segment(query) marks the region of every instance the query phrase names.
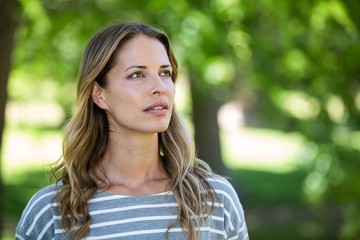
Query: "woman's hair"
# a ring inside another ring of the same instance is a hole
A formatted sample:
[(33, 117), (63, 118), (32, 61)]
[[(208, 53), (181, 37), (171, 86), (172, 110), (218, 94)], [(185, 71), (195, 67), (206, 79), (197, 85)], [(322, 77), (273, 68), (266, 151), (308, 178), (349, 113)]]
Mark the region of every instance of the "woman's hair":
[[(106, 113), (94, 103), (91, 97), (92, 90), (95, 82), (106, 88), (107, 81), (106, 76), (110, 69), (115, 65), (118, 52), (125, 43), (136, 36), (142, 34), (159, 40), (164, 46), (173, 70), (172, 79), (175, 83), (177, 76), (178, 68), (176, 59), (170, 45), (169, 39), (164, 32), (159, 29), (140, 23), (123, 23), (109, 26), (96, 34), (90, 41), (85, 50), (82, 60), (77, 82), (77, 108), (72, 118), (64, 129), (63, 150), (63, 157), (59, 164), (52, 169), (53, 176), (57, 181), (61, 181), (63, 185), (58, 192), (57, 197), (59, 202), (63, 227), (68, 234), (75, 239), (82, 239), (88, 234), (91, 218), (87, 207), (88, 201), (97, 189), (97, 180), (105, 181), (104, 176), (98, 176), (97, 169), (108, 143), (109, 126)], [(164, 166), (170, 177), (171, 189), (179, 206), (177, 221), (168, 227), (168, 231), (179, 222), (182, 229), (188, 232), (189, 239), (195, 239), (199, 236), (201, 223), (212, 211), (215, 200), (215, 193), (206, 178), (209, 177), (210, 169), (206, 163), (196, 158), (194, 140), (174, 107), (168, 129), (163, 132), (159, 133), (159, 152)], [(213, 202), (211, 206), (206, 203), (209, 199)]]

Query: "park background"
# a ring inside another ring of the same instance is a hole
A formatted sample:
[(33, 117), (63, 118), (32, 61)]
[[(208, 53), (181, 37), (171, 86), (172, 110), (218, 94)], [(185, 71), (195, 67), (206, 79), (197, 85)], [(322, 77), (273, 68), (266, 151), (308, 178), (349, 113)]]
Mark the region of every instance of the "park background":
[(73, 112), (75, 100), (75, 81), (82, 52), (89, 38), (102, 27), (116, 21), (141, 21), (163, 28), (169, 35), (180, 66), (180, 74), (177, 84), (177, 105), (194, 134), (200, 157), (210, 163), (215, 172), (231, 177), (244, 207), (251, 239), (360, 239), (360, 233), (360, 44), (360, 4), (358, 0), (281, 0), (178, 0), (174, 1), (156, 0), (55, 0), (0, 0), (0, 74), (1, 180), (1, 212), (2, 239), (13, 239), (15, 227), (25, 205), (34, 192), (49, 183), (48, 165), (61, 158), (61, 136), (62, 128)]

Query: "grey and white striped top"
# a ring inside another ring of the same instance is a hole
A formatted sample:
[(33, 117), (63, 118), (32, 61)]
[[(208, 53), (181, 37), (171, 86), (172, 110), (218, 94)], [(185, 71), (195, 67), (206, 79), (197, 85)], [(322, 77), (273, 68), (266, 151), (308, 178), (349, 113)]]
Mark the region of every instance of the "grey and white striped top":
[[(178, 223), (167, 234), (168, 226), (176, 221), (178, 212), (178, 205), (172, 193), (170, 192), (141, 196), (128, 196), (112, 194), (98, 190), (91, 198), (88, 203), (88, 207), (91, 217), (91, 222), (89, 234), (86, 238), (87, 240), (98, 239), (127, 239), (132, 240), (187, 239), (187, 235)], [(201, 235), (200, 239), (204, 240), (211, 239), (239, 239), (244, 240), (249, 238), (245, 221), (243, 208), (235, 191), (231, 184), (225, 179), (219, 176), (214, 176), (207, 179), (217, 194), (218, 198), (211, 216), (207, 218), (201, 228)], [(55, 197), (56, 191), (62, 185), (52, 185), (38, 191), (31, 199), (27, 205), (17, 226), (16, 231), (15, 239), (19, 240), (24, 239), (69, 239), (61, 226), (61, 217), (59, 213), (58, 204)]]

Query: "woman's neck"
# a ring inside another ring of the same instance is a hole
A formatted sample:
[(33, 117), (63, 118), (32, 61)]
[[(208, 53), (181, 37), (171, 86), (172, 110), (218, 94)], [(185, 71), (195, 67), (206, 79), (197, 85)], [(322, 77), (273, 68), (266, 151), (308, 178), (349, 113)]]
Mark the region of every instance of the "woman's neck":
[(150, 134), (141, 136), (123, 137), (113, 132), (109, 137), (109, 143), (100, 164), (100, 168), (105, 175), (106, 179), (110, 181), (111, 185), (123, 190), (129, 194), (133, 190), (138, 194), (142, 194), (143, 191), (147, 192), (146, 188), (146, 184), (151, 184), (169, 178), (161, 162), (159, 154), (158, 138), (158, 134)]

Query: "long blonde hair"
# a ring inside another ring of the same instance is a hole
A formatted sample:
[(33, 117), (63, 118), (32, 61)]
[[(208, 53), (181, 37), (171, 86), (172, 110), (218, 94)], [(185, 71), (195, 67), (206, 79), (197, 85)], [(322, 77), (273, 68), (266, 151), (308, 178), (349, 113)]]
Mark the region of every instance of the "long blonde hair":
[[(70, 121), (64, 129), (63, 150), (63, 156), (61, 162), (51, 170), (57, 181), (61, 181), (63, 185), (58, 192), (57, 197), (60, 207), (63, 227), (68, 234), (75, 239), (82, 239), (88, 234), (91, 218), (87, 208), (87, 202), (97, 189), (97, 184), (93, 176), (97, 177), (96, 168), (104, 153), (108, 140), (109, 127), (106, 113), (95, 104), (91, 97), (91, 91), (96, 81), (102, 87), (106, 86), (106, 74), (113, 67), (117, 53), (123, 44), (139, 34), (155, 38), (163, 44), (167, 52), (173, 70), (172, 81), (176, 81), (178, 70), (178, 66), (167, 36), (162, 30), (140, 23), (123, 23), (109, 26), (96, 34), (90, 41), (85, 50), (82, 61), (77, 81), (77, 109)], [(215, 197), (214, 191), (206, 179), (211, 171), (206, 163), (196, 158), (194, 140), (174, 108), (168, 129), (163, 132), (159, 133), (159, 153), (162, 157), (163, 164), (170, 177), (171, 189), (179, 206), (177, 222), (179, 222), (183, 230), (188, 232), (189, 239), (197, 239), (200, 234), (200, 226), (206, 216), (210, 214), (214, 205)], [(212, 202), (211, 207), (206, 203), (210, 198)], [(168, 231), (175, 226), (176, 222), (168, 227)]]

